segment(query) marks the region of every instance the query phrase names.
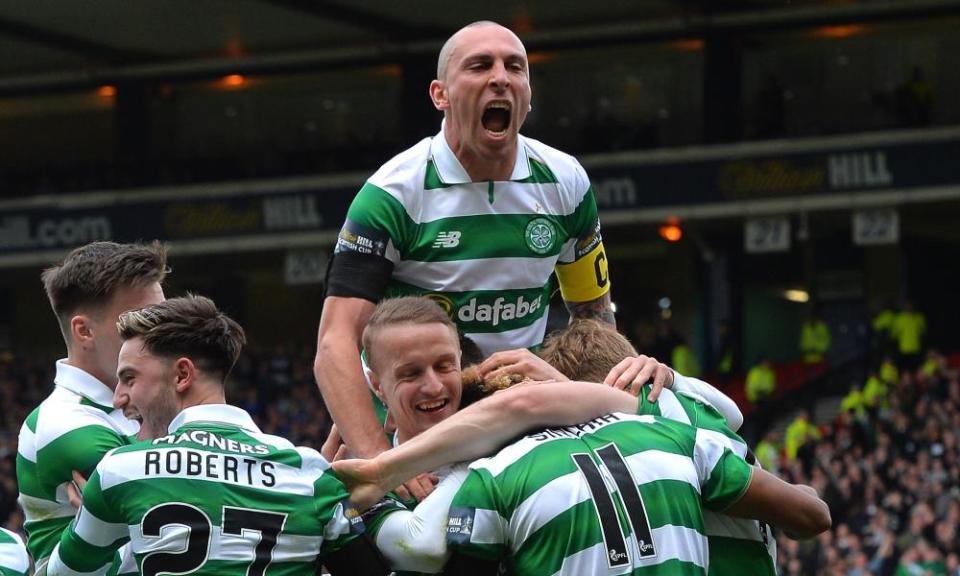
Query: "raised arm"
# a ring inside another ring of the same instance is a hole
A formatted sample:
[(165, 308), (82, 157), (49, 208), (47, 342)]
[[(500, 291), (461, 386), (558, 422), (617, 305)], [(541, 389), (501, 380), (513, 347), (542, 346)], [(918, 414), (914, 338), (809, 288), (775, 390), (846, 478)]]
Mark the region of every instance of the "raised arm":
[(382, 428), (375, 415), (371, 397), (362, 368), (360, 357), (362, 330), (376, 306), (369, 299), (329, 296), (325, 299), (319, 328), (317, 353), (314, 366), (314, 373), (325, 403), (345, 443), (354, 454), (364, 457), (371, 457), (389, 448)]
[(576, 382), (550, 382), (517, 385), (476, 403), (401, 445), (379, 455), (371, 461), (348, 460), (334, 463), (334, 469), (344, 482), (351, 486), (352, 500), (362, 507), (373, 503), (394, 486), (417, 474), (454, 462), (471, 460), (487, 455), (524, 432), (535, 428), (577, 424), (610, 412), (636, 412), (638, 400), (630, 394), (599, 384)]

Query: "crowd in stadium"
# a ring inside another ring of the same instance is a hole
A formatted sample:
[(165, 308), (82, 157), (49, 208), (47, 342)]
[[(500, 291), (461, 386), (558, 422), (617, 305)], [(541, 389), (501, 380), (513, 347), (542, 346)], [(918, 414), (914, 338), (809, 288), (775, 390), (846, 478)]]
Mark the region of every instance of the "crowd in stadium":
[(819, 423), (819, 438), (811, 438), (792, 460), (785, 457), (778, 462), (781, 475), (796, 482), (807, 483), (819, 489), (831, 507), (834, 529), (807, 543), (780, 538), (781, 567), (784, 574), (903, 575), (960, 573), (957, 526), (960, 519), (960, 453), (957, 442), (960, 431), (960, 381), (956, 368), (949, 368), (941, 355), (930, 365), (915, 372), (905, 371), (880, 405), (868, 409), (858, 405), (842, 412), (835, 421)]

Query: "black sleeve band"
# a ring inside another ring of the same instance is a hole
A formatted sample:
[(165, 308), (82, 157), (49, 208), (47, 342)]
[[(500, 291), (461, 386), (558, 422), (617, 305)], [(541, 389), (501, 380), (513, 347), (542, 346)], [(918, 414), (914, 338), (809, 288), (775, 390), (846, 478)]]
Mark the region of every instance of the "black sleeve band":
[(450, 558), (444, 567), (442, 574), (452, 576), (496, 576), (499, 572), (499, 561), (495, 560), (485, 560), (478, 558), (470, 557), (458, 552), (453, 552)]
[(346, 251), (334, 253), (331, 257), (327, 266), (324, 297), (333, 296), (362, 298), (377, 304), (382, 297), (391, 277), (394, 265), (390, 260), (381, 256)]
[[(367, 535), (363, 534), (349, 543), (343, 548), (324, 557), (322, 563), (333, 576), (347, 575), (370, 576), (385, 576), (392, 573), (376, 547)], [(317, 575), (322, 574), (322, 570), (318, 570)]]

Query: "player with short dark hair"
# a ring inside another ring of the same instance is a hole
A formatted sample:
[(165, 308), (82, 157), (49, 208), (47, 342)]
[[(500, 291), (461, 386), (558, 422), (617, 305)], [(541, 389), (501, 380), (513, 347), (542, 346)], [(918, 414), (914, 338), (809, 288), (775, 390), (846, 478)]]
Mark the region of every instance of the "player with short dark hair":
[(205, 297), (187, 296), (122, 314), (117, 325), (123, 342), (119, 355), (115, 403), (127, 416), (142, 421), (142, 431), (153, 439), (108, 452), (84, 488), (82, 509), (51, 555), (46, 574), (103, 573), (117, 548), (129, 541), (142, 575), (177, 573), (220, 575), (281, 573), (288, 574), (316, 574), (320, 557), (335, 574), (387, 574), (373, 546), (362, 537), (363, 524), (342, 483), (329, 471), (329, 463), (313, 449), (295, 446), (283, 438), (262, 433), (245, 410), (226, 404), (224, 384), (246, 341), (243, 329)]
[(121, 312), (160, 302), (164, 297), (161, 285), (168, 271), (166, 248), (158, 242), (129, 244), (94, 242), (72, 250), (60, 263), (42, 272), (42, 282), (67, 347), (67, 358), (57, 361), (54, 391), (25, 419), (19, 434), (17, 460), (18, 501), (24, 511), (28, 548), (38, 567), (42, 566), (77, 511), (69, 502), (67, 488), (73, 480), (74, 470), (87, 477), (108, 450), (127, 444), (138, 431), (137, 424), (128, 420), (111, 405), (115, 386), (117, 358), (121, 343), (115, 326)]

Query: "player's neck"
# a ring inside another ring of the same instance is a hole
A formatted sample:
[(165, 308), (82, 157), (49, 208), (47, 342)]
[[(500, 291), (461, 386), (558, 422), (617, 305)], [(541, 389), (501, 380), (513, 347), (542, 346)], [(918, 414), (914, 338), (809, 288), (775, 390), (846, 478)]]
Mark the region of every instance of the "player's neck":
[(498, 159), (481, 158), (477, 157), (472, 158), (469, 154), (462, 156), (457, 156), (472, 182), (493, 181), (505, 181), (509, 180), (514, 168), (516, 153), (516, 148), (514, 146), (513, 153), (510, 158)]
[(518, 139), (514, 138), (513, 142), (505, 143), (501, 147), (486, 149), (473, 143), (465, 141), (448, 123), (445, 127), (445, 137), (450, 148), (470, 178), (472, 182), (493, 181), (506, 181), (510, 179), (516, 162), (518, 146)]
[(190, 388), (184, 397), (180, 406), (181, 410), (194, 406), (214, 404), (226, 404), (224, 389), (222, 385), (215, 382), (196, 382)]
[(88, 354), (84, 354), (82, 350), (69, 349), (67, 357), (64, 362), (68, 365), (81, 370), (85, 372), (103, 384), (112, 391), (115, 390), (117, 382), (115, 374), (107, 374), (100, 370), (94, 358)]

